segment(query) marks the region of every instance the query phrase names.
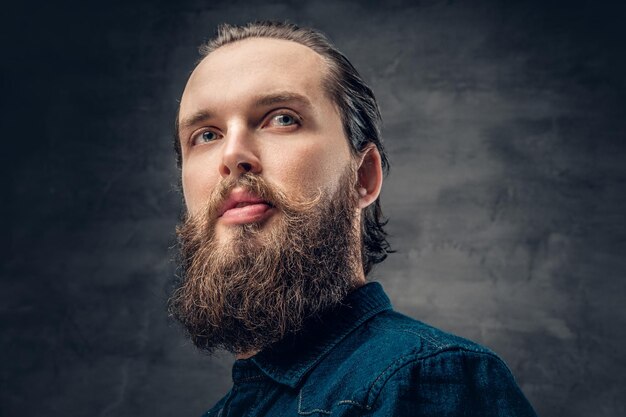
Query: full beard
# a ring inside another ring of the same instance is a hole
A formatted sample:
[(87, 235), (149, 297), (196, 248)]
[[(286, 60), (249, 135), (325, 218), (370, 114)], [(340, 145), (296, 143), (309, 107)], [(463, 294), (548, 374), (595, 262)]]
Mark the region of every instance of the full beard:
[[(237, 354), (259, 351), (290, 335), (299, 333), (306, 322), (337, 306), (358, 283), (360, 263), (360, 249), (357, 216), (358, 197), (355, 190), (353, 169), (349, 168), (344, 174), (334, 195), (319, 194), (311, 199), (294, 199), (271, 187), (259, 176), (246, 174), (239, 178), (223, 182), (212, 195), (206, 209), (199, 216), (188, 216), (177, 229), (179, 244), (179, 282), (169, 302), (170, 314), (184, 325), (194, 345), (210, 353), (218, 347)], [(231, 190), (236, 186), (244, 188), (270, 203), (277, 211), (266, 225), (260, 224), (230, 225), (221, 239), (216, 236), (217, 211)]]

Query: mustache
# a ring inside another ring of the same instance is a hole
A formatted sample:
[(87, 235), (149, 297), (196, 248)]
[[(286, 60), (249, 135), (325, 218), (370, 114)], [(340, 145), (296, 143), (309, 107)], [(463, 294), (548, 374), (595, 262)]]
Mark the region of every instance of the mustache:
[(234, 188), (240, 188), (256, 196), (289, 216), (305, 211), (316, 205), (320, 200), (322, 196), (322, 191), (318, 190), (311, 198), (300, 198), (293, 196), (289, 196), (283, 191), (277, 187), (272, 185), (262, 177), (253, 173), (245, 173), (237, 177), (229, 177), (224, 179), (217, 185), (208, 198), (204, 208), (199, 212), (206, 216), (206, 220), (210, 223), (216, 222), (220, 209)]

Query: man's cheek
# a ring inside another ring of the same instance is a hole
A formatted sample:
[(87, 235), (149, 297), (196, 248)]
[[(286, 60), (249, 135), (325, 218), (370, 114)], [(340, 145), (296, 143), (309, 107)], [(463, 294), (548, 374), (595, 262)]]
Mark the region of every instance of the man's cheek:
[(183, 171), (182, 179), (183, 193), (186, 206), (188, 211), (193, 214), (205, 206), (211, 194), (217, 183), (216, 179), (212, 178), (205, 173), (199, 172), (188, 169), (187, 171)]

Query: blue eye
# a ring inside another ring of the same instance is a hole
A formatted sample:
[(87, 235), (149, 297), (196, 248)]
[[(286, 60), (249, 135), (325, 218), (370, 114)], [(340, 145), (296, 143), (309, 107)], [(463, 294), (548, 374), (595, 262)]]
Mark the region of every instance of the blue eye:
[(212, 131), (205, 131), (196, 135), (193, 139), (193, 145), (203, 144), (204, 143), (208, 143), (216, 140), (220, 137), (219, 136), (216, 132)]
[(206, 131), (202, 133), (200, 137), (202, 141), (207, 142), (213, 141), (213, 140), (217, 139), (217, 134), (214, 132), (210, 131)]
[(276, 125), (283, 126), (290, 126), (296, 123), (296, 119), (295, 117), (288, 114), (280, 114), (273, 117), (272, 120)]

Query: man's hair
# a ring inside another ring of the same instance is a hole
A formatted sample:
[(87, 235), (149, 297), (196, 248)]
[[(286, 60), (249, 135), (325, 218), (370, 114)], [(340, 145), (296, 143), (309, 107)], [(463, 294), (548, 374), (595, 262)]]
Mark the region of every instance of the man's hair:
[[(325, 35), (318, 31), (310, 28), (302, 28), (288, 22), (258, 21), (242, 26), (223, 24), (218, 27), (216, 36), (200, 47), (201, 60), (217, 49), (225, 45), (249, 38), (268, 38), (292, 41), (308, 47), (320, 55), (326, 61), (328, 73), (324, 80), (324, 87), (329, 97), (338, 108), (346, 137), (348, 138), (352, 154), (356, 156), (370, 144), (374, 144), (380, 153), (383, 173), (389, 172), (389, 163), (381, 138), (381, 117), (379, 108), (373, 92), (365, 83), (356, 69), (344, 55), (334, 47)], [(362, 239), (361, 253), (364, 270), (366, 276), (375, 264), (382, 262), (392, 251), (386, 238), (387, 234), (383, 228), (387, 222), (383, 217), (379, 197), (375, 202), (366, 208), (361, 219)], [(180, 143), (178, 137), (178, 118), (177, 116), (175, 146), (179, 167), (182, 162)]]

